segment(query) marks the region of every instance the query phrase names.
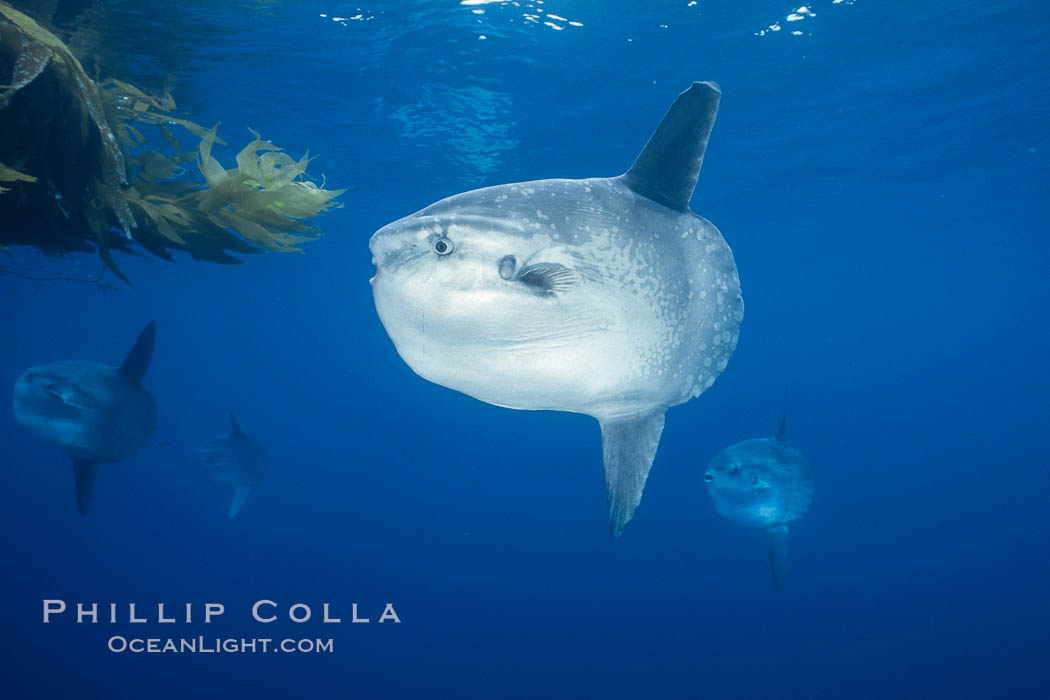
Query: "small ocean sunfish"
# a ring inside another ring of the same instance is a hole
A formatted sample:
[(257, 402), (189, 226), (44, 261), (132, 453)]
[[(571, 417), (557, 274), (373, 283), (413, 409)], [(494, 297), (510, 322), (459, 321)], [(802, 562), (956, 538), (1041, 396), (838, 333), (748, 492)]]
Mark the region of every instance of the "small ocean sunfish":
[(265, 455), (263, 448), (258, 442), (246, 434), (238, 419), (231, 410), (230, 414), (231, 431), (229, 435), (211, 440), (194, 452), (193, 460), (199, 471), (215, 483), (233, 486), (234, 493), (228, 515), (231, 519), (236, 516), (246, 500), (252, 487), (258, 484), (266, 474)]
[(157, 426), (157, 407), (153, 396), (140, 384), (151, 363), (155, 340), (155, 324), (151, 321), (142, 332), (123, 363), (118, 368), (88, 361), (62, 361), (29, 368), (15, 381), (13, 409), (15, 419), (31, 433), (68, 454), (73, 461), (78, 509), (82, 516), (87, 514), (93, 496), (100, 464), (126, 460), (138, 453), (150, 442)]
[(746, 440), (729, 447), (712, 460), (704, 476), (715, 509), (719, 515), (740, 526), (766, 529), (774, 584), (777, 590), (781, 589), (785, 578), (788, 547), (788, 524), (801, 518), (808, 510), (812, 499), (813, 485), (811, 470), (804, 456), (787, 443), (786, 410), (776, 437)]

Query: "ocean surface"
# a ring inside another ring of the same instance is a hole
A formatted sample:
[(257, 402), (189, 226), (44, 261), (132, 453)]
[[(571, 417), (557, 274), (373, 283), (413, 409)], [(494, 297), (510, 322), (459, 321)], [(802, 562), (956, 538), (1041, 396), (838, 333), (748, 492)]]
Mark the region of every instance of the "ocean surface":
[[(235, 267), (116, 254), (134, 287), (35, 282), (0, 273), (0, 385), (8, 392), (0, 416), (0, 644), (0, 696), (25, 698), (1042, 698), (1050, 684), (1050, 228), (1050, 3), (820, 0), (803, 7), (784, 1), (607, 1), (209, 2), (110, 4), (119, 77), (145, 86), (171, 82), (181, 115), (205, 126), (220, 121), (227, 167), (252, 128), (297, 157), (309, 149), (329, 187), (348, 189), (303, 254), (263, 254)], [(723, 99), (691, 208), (717, 225), (736, 256), (746, 308), (738, 348), (719, 380), (698, 399), (671, 410), (641, 506), (619, 540), (608, 534), (598, 426), (588, 416), (500, 409), (422, 380), (397, 355), (374, 311), (368, 238), (376, 229), (445, 196), (481, 186), (552, 177), (612, 176), (627, 170), (673, 99), (695, 80), (716, 80)], [(104, 465), (91, 515), (77, 514), (69, 459), (16, 424), (8, 401), (15, 378), (31, 365), (70, 358), (119, 363), (149, 320), (158, 322), (157, 350), (144, 384), (158, 400), (159, 428), (148, 448), (126, 462)], [(707, 461), (733, 442), (775, 434), (786, 394), (792, 442), (810, 461), (816, 486), (812, 509), (791, 528), (791, 569), (784, 591), (773, 591), (764, 534), (718, 518), (702, 481)], [(269, 473), (234, 520), (227, 519), (230, 490), (201, 479), (189, 462), (194, 448), (229, 431), (230, 408), (267, 451)], [(106, 648), (112, 636), (333, 639), (331, 653), (116, 653)], [(101, 265), (92, 254), (52, 260), (25, 248), (0, 253), (0, 268), (28, 275), (94, 278)], [(120, 605), (120, 623), (77, 624), (71, 612), (42, 624), (44, 599)], [(194, 623), (156, 623), (158, 602), (176, 610), (194, 604)], [(258, 599), (277, 602), (278, 622), (260, 625), (249, 614)], [(298, 625), (286, 618), (293, 603), (310, 605), (314, 618)], [(203, 604), (224, 603), (226, 614), (205, 626)], [(386, 603), (393, 603), (401, 623), (377, 623)], [(151, 620), (128, 624), (128, 602)], [(320, 622), (324, 602), (342, 624)], [(353, 603), (370, 624), (350, 623)]]

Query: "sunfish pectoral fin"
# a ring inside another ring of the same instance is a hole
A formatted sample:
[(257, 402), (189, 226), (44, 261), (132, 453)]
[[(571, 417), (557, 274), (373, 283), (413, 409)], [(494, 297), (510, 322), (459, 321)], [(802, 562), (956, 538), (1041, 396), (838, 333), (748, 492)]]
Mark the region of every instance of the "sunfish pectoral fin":
[(773, 582), (776, 590), (781, 590), (787, 573), (788, 541), (789, 530), (787, 525), (782, 524), (768, 529), (767, 536)]
[(78, 510), (81, 516), (86, 516), (93, 498), (98, 474), (99, 464), (85, 461), (73, 460), (77, 502)]
[(535, 291), (542, 293), (549, 294), (565, 292), (575, 286), (578, 282), (578, 275), (574, 270), (558, 263), (545, 262), (524, 266), (518, 274), (517, 279)]
[(234, 492), (228, 515), (230, 519), (235, 517), (244, 504), (250, 492), (250, 486), (236, 486)]
[(116, 372), (132, 383), (139, 384), (142, 380), (149, 368), (151, 361), (155, 342), (156, 330), (156, 323), (152, 320), (143, 330), (126, 358)]
[(713, 82), (696, 82), (676, 99), (629, 171), (620, 178), (623, 183), (639, 194), (679, 211), (686, 211), (697, 182), (709, 136), (717, 114), (721, 91)]
[(614, 537), (618, 537), (631, 519), (641, 499), (643, 490), (657, 449), (664, 424), (664, 411), (660, 410), (636, 418), (601, 421), (604, 465), (605, 470), (610, 531)]

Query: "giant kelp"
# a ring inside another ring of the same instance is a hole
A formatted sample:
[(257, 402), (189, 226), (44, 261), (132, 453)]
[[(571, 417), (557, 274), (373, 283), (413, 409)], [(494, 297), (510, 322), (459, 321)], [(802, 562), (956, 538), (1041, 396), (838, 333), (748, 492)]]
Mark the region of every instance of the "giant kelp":
[[(15, 182), (19, 181), (26, 182), (37, 182), (36, 178), (25, 174), (4, 165), (0, 162), (0, 182)], [(10, 189), (0, 185), (0, 194)]]
[[(124, 280), (109, 251), (113, 249), (135, 252), (134, 242), (157, 256), (172, 260), (171, 250), (183, 250), (198, 259), (227, 264), (241, 261), (230, 253), (248, 254), (263, 251), (299, 251), (298, 244), (319, 233), (307, 221), (333, 206), (340, 191), (327, 190), (306, 178), (308, 155), (296, 161), (258, 135), (236, 155), (237, 168), (226, 170), (211, 153), (218, 139), (217, 126), (207, 129), (176, 115), (176, 104), (169, 92), (158, 96), (118, 79), (94, 80), (62, 40), (25, 14), (0, 1), (0, 79), (10, 74), (10, 83), (0, 85), (0, 245), (32, 245), (49, 254), (96, 250), (110, 269)], [(173, 127), (200, 141), (195, 149), (186, 149)]]

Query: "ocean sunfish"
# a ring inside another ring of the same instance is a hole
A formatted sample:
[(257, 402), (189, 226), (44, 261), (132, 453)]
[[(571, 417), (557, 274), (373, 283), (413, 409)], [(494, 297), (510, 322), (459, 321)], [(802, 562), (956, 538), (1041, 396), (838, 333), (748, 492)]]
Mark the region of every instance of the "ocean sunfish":
[(235, 489), (228, 515), (230, 519), (236, 516), (246, 500), (252, 487), (258, 484), (266, 474), (265, 455), (262, 446), (254, 439), (247, 435), (236, 416), (230, 411), (231, 431), (229, 435), (213, 439), (195, 451), (192, 459), (197, 468), (214, 483), (229, 485)]
[(585, 413), (600, 421), (611, 533), (620, 535), (638, 505), (660, 439), (666, 409), (701, 395), (725, 368), (736, 345), (744, 308), (732, 251), (713, 224), (688, 209), (719, 104), (720, 90), (713, 82), (697, 82), (677, 98), (629, 171), (613, 178), (551, 179), (489, 187), (448, 197), (376, 231), (369, 243), (377, 273), (371, 281), (377, 313), (402, 359), (421, 377), (491, 404), (516, 409)]
[(118, 368), (89, 361), (62, 361), (29, 368), (15, 381), (13, 409), (15, 419), (34, 435), (66, 452), (73, 460), (78, 511), (86, 516), (94, 494), (99, 464), (126, 460), (141, 451), (151, 440), (157, 426), (157, 407), (154, 397), (140, 384), (151, 362), (155, 342), (156, 326), (151, 321), (142, 332), (124, 361)]
[(766, 529), (774, 586), (778, 591), (782, 588), (786, 574), (788, 547), (788, 524), (801, 518), (809, 510), (813, 492), (813, 481), (809, 464), (803, 455), (788, 444), (785, 410), (776, 437), (746, 440), (727, 448), (710, 462), (704, 478), (715, 509), (719, 515), (740, 526)]

